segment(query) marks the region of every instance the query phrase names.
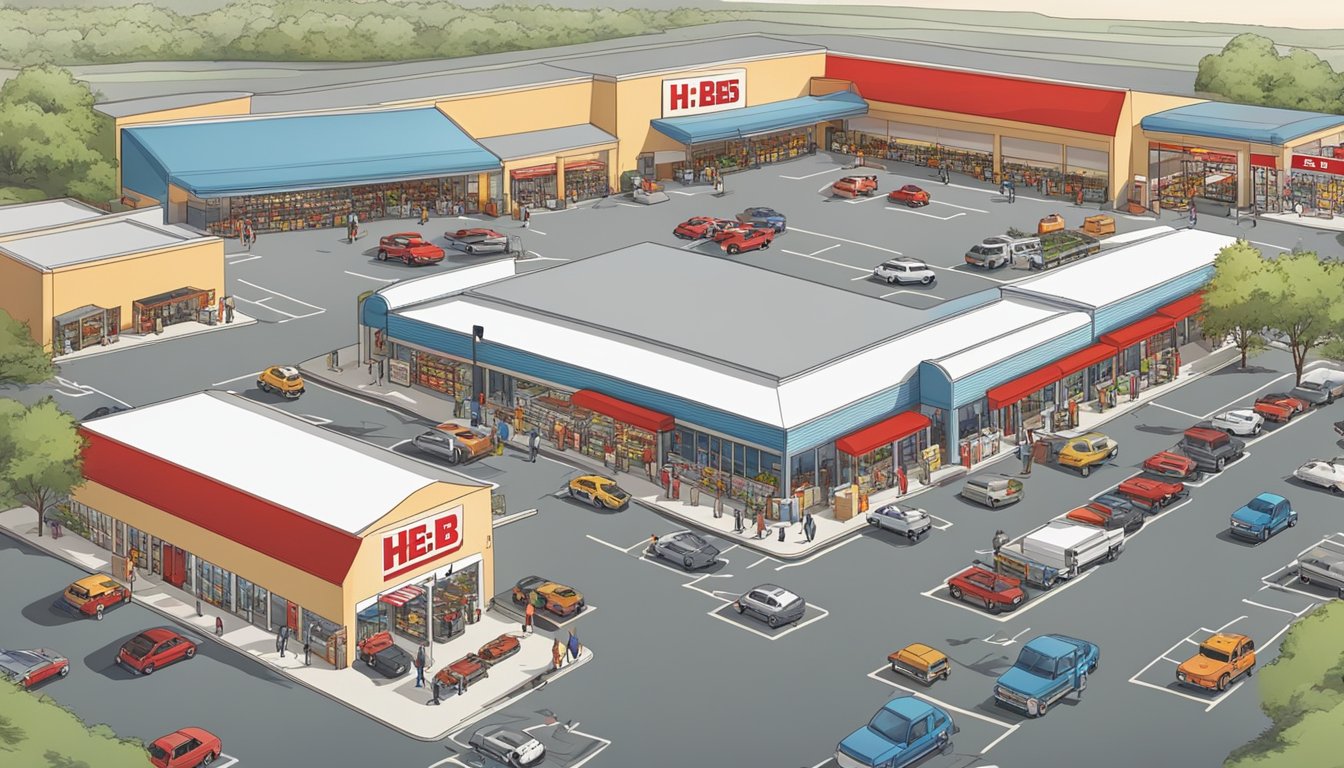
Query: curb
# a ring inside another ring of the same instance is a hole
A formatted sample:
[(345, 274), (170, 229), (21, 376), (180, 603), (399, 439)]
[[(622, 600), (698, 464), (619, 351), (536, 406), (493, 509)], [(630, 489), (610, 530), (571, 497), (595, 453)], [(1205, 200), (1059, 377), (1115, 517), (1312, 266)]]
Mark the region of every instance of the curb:
[(502, 516), (492, 522), (492, 528), (498, 528), (536, 515), (538, 512), (538, 508), (532, 508), (512, 514)]
[[(290, 674), (284, 669), (274, 666), (240, 648), (224, 641), (213, 633), (185, 623), (178, 617), (141, 598), (133, 592), (134, 602), (161, 615), (173, 623), (209, 639), (219, 646), (268, 669), (356, 713), (414, 740), (429, 743), (440, 741), (450, 733), (498, 710), (516, 698), (515, 694), (523, 685), (512, 689), (502, 697), (481, 708), (475, 716), (463, 719), (446, 730), (434, 736), (422, 736), (411, 732), (374, 714), (356, 707), (349, 702)], [(73, 559), (38, 546), (6, 527), (0, 527), (0, 533), (23, 545), (59, 559), (91, 575), (97, 573)], [(585, 661), (581, 659), (563, 669), (581, 666)], [(588, 660), (592, 658), (593, 652), (585, 646), (588, 651)], [(530, 691), (543, 686), (534, 686)], [(556, 677), (563, 676), (563, 670)]]
[(238, 328), (251, 326), (260, 323), (258, 319), (250, 317), (247, 321), (230, 323), (218, 322), (216, 326), (208, 326), (201, 329), (174, 335), (166, 338), (158, 337), (141, 341), (139, 343), (126, 346), (114, 345), (85, 354), (76, 353), (53, 358), (53, 363), (57, 365), (78, 363), (83, 360), (126, 351), (157, 344), (214, 332), (230, 330), (219, 326), (232, 325)]

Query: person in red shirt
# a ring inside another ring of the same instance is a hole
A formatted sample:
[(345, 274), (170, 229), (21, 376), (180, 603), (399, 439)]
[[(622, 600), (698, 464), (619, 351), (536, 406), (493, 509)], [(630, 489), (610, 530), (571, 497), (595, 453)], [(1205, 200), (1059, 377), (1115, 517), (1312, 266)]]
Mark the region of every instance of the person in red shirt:
[(647, 476), (651, 483), (654, 481), (654, 462), (655, 456), (651, 446), (646, 446), (641, 457), (645, 465)]

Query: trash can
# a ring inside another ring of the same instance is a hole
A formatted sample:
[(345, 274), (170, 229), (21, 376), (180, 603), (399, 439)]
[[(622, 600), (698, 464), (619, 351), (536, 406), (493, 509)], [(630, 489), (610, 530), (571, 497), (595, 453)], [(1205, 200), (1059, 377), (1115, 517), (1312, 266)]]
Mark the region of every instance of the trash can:
[(691, 506), (698, 506), (701, 490), (698, 486), (692, 485), (689, 489), (689, 502)]

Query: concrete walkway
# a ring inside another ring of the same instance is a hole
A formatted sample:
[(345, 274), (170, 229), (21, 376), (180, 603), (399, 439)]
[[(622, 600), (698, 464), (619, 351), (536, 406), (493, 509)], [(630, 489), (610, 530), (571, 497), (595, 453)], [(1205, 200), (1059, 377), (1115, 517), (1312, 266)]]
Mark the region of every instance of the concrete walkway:
[[(584, 645), (578, 658), (553, 672), (551, 654), (554, 639), (567, 640), (567, 633), (546, 634), (540, 629), (523, 637), (519, 623), (507, 609), (483, 611), (481, 621), (468, 625), (463, 633), (444, 643), (433, 643), (429, 650), (431, 661), (426, 671), (427, 684), (434, 672), (505, 633), (522, 639), (519, 653), (489, 668), (489, 676), (471, 685), (461, 697), (445, 690), (440, 706), (430, 706), (430, 688), (416, 688), (414, 671), (394, 680), (386, 679), (360, 662), (347, 669), (335, 669), (313, 653), (310, 667), (303, 664), (302, 642), (291, 640), (283, 658), (276, 650), (276, 634), (248, 623), (237, 615), (200, 602), (192, 595), (138, 571), (133, 586), (134, 600), (201, 636), (246, 656), (274, 671), (410, 737), (424, 741), (437, 741), (587, 663), (594, 654)], [(109, 552), (66, 530), (58, 540), (49, 534), (37, 537), (37, 513), (27, 506), (0, 512), (0, 531), (91, 573), (110, 573)], [(216, 616), (223, 620), (223, 634), (215, 635)], [(402, 645), (412, 652), (414, 648), (405, 640)]]
[(104, 346), (93, 346), (66, 354), (58, 354), (53, 357), (54, 362), (59, 363), (68, 362), (132, 349), (138, 347), (206, 333), (210, 333), (239, 328), (255, 324), (258, 320), (235, 310), (233, 323), (218, 322), (215, 326), (193, 321), (177, 323), (164, 328), (161, 334), (147, 334), (121, 333), (117, 342)]
[[(800, 560), (823, 550), (867, 528), (864, 514), (845, 521), (836, 520), (829, 505), (812, 508), (817, 533), (812, 541), (806, 541), (800, 522), (767, 521), (766, 535), (757, 539), (754, 520), (744, 516), (742, 533), (735, 532), (734, 504), (725, 502), (717, 515), (714, 495), (702, 491), (696, 504), (690, 486), (682, 484), (679, 498), (670, 498), (663, 488), (648, 478), (642, 468), (624, 474), (573, 450), (558, 451), (553, 442), (543, 439), (542, 454), (586, 472), (591, 471), (615, 477), (639, 504), (682, 523), (728, 538), (748, 549), (783, 560)], [(368, 372), (367, 366), (347, 362), (339, 371), (328, 368), (326, 355), (299, 364), (304, 377), (434, 422), (455, 420), (453, 400), (424, 390), (376, 381)], [(1086, 408), (1079, 416), (1082, 432), (1094, 429), (1237, 359), (1235, 348), (1226, 347), (1182, 367), (1175, 381), (1143, 391), (1136, 400), (1126, 401), (1101, 413)], [(906, 502), (931, 489), (955, 483), (969, 473), (1014, 456), (1008, 444), (1003, 452), (968, 469), (956, 464), (945, 466), (934, 472), (929, 485), (911, 479), (904, 497), (896, 488), (870, 495), (869, 509), (897, 501)], [(357, 360), (357, 347), (341, 348), (339, 356), (342, 361)], [(523, 439), (512, 436), (507, 448), (525, 452)], [(565, 496), (565, 489), (557, 489), (556, 496)]]

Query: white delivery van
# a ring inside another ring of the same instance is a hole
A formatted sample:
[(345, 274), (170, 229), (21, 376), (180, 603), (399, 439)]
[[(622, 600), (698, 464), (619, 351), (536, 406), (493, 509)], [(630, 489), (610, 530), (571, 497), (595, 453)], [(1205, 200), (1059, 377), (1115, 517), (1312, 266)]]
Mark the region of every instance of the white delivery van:
[(1102, 560), (1113, 561), (1124, 547), (1124, 530), (1106, 530), (1091, 526), (1061, 521), (1052, 522), (1029, 533), (1021, 540), (1021, 548), (1024, 555), (1031, 560), (1056, 568), (1061, 578), (1071, 578), (1088, 566)]

